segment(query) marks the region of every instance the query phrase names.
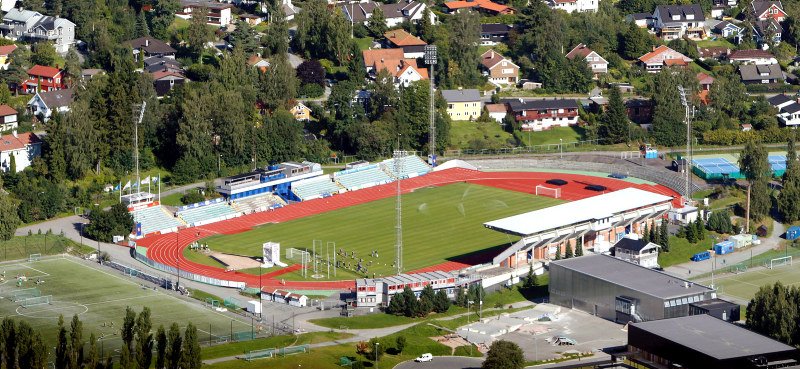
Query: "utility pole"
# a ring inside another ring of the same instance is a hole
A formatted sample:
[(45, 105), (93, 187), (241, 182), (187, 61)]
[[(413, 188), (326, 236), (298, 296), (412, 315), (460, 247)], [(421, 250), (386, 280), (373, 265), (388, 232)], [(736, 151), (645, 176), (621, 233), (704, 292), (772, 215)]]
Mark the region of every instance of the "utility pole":
[(138, 134), (138, 126), (142, 123), (143, 117), (146, 107), (146, 101), (143, 101), (141, 105), (134, 105), (134, 111), (138, 110), (138, 111), (134, 119), (134, 156), (136, 176), (136, 183), (138, 192), (141, 192), (141, 183), (139, 161)]
[(434, 45), (426, 45), (424, 49), (425, 50), (424, 55), (425, 63), (429, 65), (430, 74), (429, 77), (430, 81), (429, 112), (429, 164), (435, 167), (436, 165), (436, 143), (435, 112), (435, 66), (437, 63), (437, 47)]
[[(684, 121), (686, 125), (686, 156), (687, 154), (685, 169), (686, 173), (685, 184), (686, 188), (685, 199), (685, 203), (691, 200), (691, 176), (692, 154), (692, 124), (691, 119), (693, 111), (688, 98), (687, 93), (683, 86), (678, 86), (681, 102), (685, 110), (685, 114)], [(687, 92), (691, 93), (691, 91)]]
[(745, 233), (749, 233), (750, 217), (751, 192), (751, 185), (748, 181), (747, 192), (746, 212), (745, 221), (746, 221), (745, 226)]

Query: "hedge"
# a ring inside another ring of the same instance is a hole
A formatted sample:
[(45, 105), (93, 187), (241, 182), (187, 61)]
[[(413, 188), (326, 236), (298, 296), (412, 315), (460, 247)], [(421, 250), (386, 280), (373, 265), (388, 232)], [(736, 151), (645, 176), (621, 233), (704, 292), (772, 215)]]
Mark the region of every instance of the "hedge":
[(787, 142), (790, 136), (795, 134), (794, 130), (789, 130), (777, 128), (767, 129), (768, 130), (742, 132), (744, 131), (726, 129), (714, 130), (703, 133), (703, 143), (713, 145), (723, 145), (727, 146), (744, 144), (749, 139), (754, 137), (765, 143), (774, 143)]

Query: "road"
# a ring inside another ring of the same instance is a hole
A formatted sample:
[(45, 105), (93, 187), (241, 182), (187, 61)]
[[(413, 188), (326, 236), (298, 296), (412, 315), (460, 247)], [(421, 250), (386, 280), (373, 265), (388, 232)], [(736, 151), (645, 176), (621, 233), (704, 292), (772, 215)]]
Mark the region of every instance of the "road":
[(436, 357), (430, 362), (425, 362), (419, 363), (412, 361), (408, 361), (401, 363), (394, 367), (394, 369), (480, 369), (484, 358), (459, 357), (445, 356), (443, 357)]

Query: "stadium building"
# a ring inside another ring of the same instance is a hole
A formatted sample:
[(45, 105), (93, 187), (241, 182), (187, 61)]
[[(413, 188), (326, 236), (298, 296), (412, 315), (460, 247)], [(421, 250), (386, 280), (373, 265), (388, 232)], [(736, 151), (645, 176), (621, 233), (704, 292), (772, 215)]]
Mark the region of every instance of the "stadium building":
[(684, 368), (688, 369), (725, 368), (729, 369), (762, 368), (800, 368), (800, 351), (796, 348), (708, 315), (696, 315), (671, 319), (631, 324), (628, 328), (628, 344), (627, 361), (637, 368)]
[(320, 164), (305, 161), (301, 163), (291, 162), (283, 163), (251, 172), (224, 178), (222, 184), (217, 186), (217, 191), (227, 200), (235, 200), (258, 195), (273, 193), (287, 200), (298, 200), (291, 190), (291, 183), (304, 179), (322, 176), (323, 172)]
[(356, 280), (356, 294), (355, 307), (371, 307), (386, 306), (395, 294), (402, 293), (405, 287), (409, 287), (418, 298), (426, 286), (430, 285), (435, 292), (444, 289), (450, 299), (454, 299), (458, 287), (464, 287), (472, 283), (480, 282), (479, 278), (472, 276), (466, 276), (451, 272), (435, 271), (411, 274), (401, 274), (387, 277)]
[(600, 317), (620, 323), (647, 321), (686, 316), (690, 314), (690, 305), (716, 298), (716, 292), (711, 288), (606, 255), (591, 255), (550, 262), (549, 287), (550, 301), (555, 304), (569, 308), (581, 310)]
[(639, 234), (644, 230), (645, 224), (656, 225), (671, 208), (672, 197), (658, 194), (634, 188), (627, 188), (621, 190), (513, 216), (485, 223), (484, 226), (497, 231), (522, 237), (522, 239), (497, 255), (493, 260), (494, 265), (513, 267), (535, 260), (553, 260), (557, 251), (563, 253), (566, 247), (575, 247), (579, 241), (584, 249), (592, 249), (598, 253), (609, 251), (611, 245), (631, 233)]

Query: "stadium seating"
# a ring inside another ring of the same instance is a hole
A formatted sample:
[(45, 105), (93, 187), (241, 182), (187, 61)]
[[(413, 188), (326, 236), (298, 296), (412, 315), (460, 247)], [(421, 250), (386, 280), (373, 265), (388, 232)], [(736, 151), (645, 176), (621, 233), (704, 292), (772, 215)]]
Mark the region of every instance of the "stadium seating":
[(385, 169), (391, 176), (401, 179), (425, 174), (431, 171), (431, 167), (419, 157), (415, 155), (409, 155), (399, 159), (401, 168), (400, 173), (397, 172), (394, 159), (388, 159), (383, 161), (382, 164)]
[(177, 214), (188, 224), (192, 224), (217, 218), (219, 218), (236, 214), (235, 210), (225, 202), (221, 202), (212, 204), (180, 211)]
[(320, 177), (303, 180), (293, 183), (292, 188), (293, 192), (302, 200), (308, 200), (326, 196), (326, 195), (339, 193), (342, 188), (328, 176), (320, 176)]
[(142, 235), (177, 227), (184, 224), (180, 220), (171, 215), (160, 206), (153, 206), (138, 210), (132, 213), (135, 223), (141, 223), (142, 227), (141, 229)]
[(271, 208), (286, 206), (286, 202), (278, 196), (271, 194), (259, 196), (253, 196), (243, 199), (235, 200), (231, 205), (236, 212), (248, 214), (254, 212), (264, 211)]
[(377, 165), (372, 165), (359, 170), (336, 175), (336, 180), (348, 190), (355, 190), (369, 187), (381, 184), (392, 182), (393, 180), (390, 176)]

